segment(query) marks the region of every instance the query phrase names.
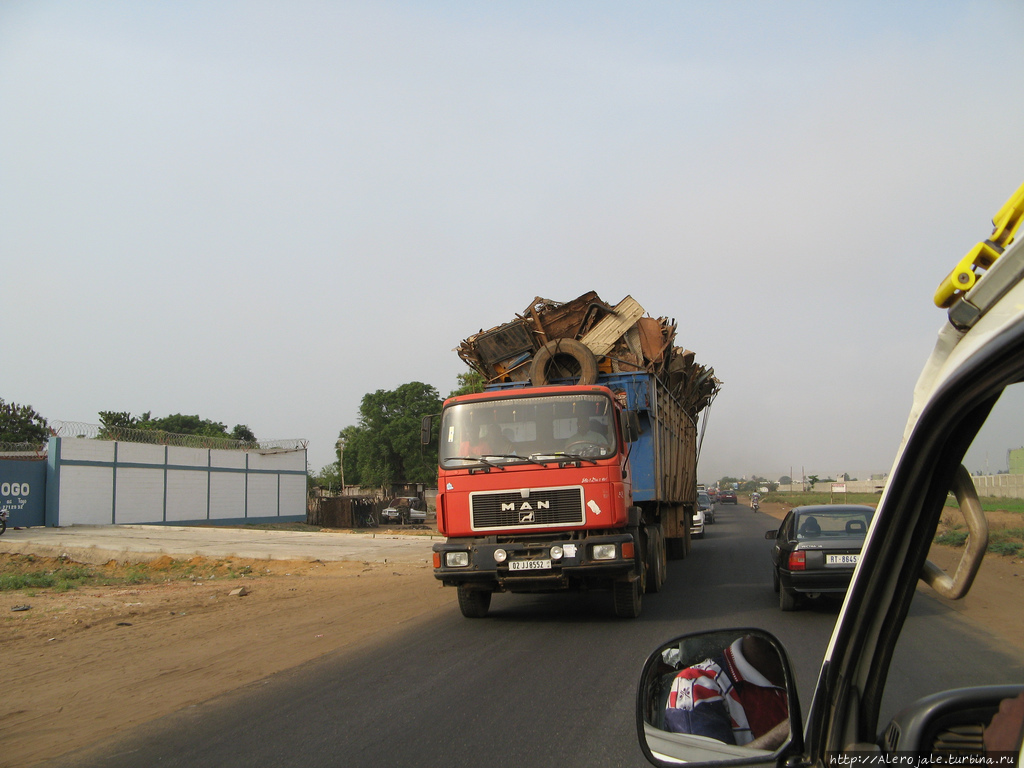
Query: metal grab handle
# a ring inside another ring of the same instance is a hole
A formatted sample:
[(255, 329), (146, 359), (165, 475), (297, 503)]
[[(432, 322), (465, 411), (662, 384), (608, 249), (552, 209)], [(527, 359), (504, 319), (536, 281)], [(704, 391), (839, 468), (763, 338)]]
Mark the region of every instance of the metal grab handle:
[(978, 498), (975, 486), (968, 470), (962, 464), (955, 474), (952, 490), (967, 524), (969, 534), (964, 552), (952, 578), (940, 567), (927, 560), (922, 569), (921, 578), (942, 596), (952, 599), (960, 599), (968, 592), (978, 571), (988, 545), (988, 524)]

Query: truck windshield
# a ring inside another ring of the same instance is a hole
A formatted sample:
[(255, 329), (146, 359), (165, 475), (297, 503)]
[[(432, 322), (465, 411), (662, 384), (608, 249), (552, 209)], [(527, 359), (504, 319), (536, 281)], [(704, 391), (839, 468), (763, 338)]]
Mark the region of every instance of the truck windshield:
[(442, 417), (439, 446), (439, 458), (442, 468), (453, 469), (480, 464), (490, 465), (576, 458), (595, 460), (611, 457), (616, 453), (615, 407), (609, 397), (599, 394), (549, 395), (459, 403), (445, 409)]

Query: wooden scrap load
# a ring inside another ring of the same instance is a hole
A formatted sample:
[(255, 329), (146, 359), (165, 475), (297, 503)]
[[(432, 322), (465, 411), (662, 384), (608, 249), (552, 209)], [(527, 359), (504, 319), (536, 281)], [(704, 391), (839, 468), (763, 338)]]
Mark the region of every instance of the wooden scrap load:
[[(657, 376), (690, 413), (698, 413), (711, 402), (721, 385), (712, 368), (695, 364), (694, 353), (675, 345), (676, 320), (648, 317), (643, 307), (629, 295), (614, 306), (607, 304), (592, 291), (565, 303), (537, 297), (515, 320), (469, 337), (455, 350), (463, 360), (489, 382), (530, 380), (535, 384), (542, 384), (549, 378), (578, 378), (586, 383), (589, 371), (583, 370), (594, 361), (598, 373), (646, 371)], [(580, 354), (581, 344), (591, 354)]]

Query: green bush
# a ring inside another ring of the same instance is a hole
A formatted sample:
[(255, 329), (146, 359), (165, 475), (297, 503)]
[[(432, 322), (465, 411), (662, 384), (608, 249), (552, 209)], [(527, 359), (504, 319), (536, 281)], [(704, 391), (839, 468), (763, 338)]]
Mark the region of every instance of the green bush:
[(1006, 541), (998, 541), (990, 543), (987, 551), (998, 555), (1011, 556), (1015, 556), (1021, 553), (1024, 548), (1024, 544), (1018, 542)]
[(968, 532), (961, 530), (952, 530), (935, 537), (934, 542), (938, 544), (955, 547), (960, 547), (964, 545), (968, 537)]

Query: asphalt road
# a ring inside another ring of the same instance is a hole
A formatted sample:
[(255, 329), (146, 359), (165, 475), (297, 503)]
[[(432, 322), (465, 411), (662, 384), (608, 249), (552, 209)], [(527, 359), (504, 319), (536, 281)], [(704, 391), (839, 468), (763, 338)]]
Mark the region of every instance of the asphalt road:
[[(839, 609), (835, 602), (783, 615), (771, 586), (765, 531), (778, 523), (745, 507), (725, 505), (687, 560), (670, 563), (670, 579), (663, 592), (646, 598), (642, 617), (633, 621), (614, 618), (610, 594), (525, 596), (495, 595), (488, 619), (467, 621), (459, 613), (452, 589), (452, 604), (424, 625), (356, 658), (327, 657), (131, 731), (103, 744), (55, 762), (63, 766), (445, 766), (647, 766), (637, 744), (634, 717), (636, 683), (645, 657), (659, 644), (678, 634), (716, 628), (755, 626), (774, 632), (788, 649), (796, 674), (802, 708), (806, 714), (824, 650)], [(994, 671), (972, 670), (971, 684), (1024, 679), (1022, 660), (1005, 656), (994, 641), (924, 595), (915, 604), (891, 677), (894, 707), (930, 692), (967, 684), (951, 660), (963, 656), (964, 642), (981, 643)]]

